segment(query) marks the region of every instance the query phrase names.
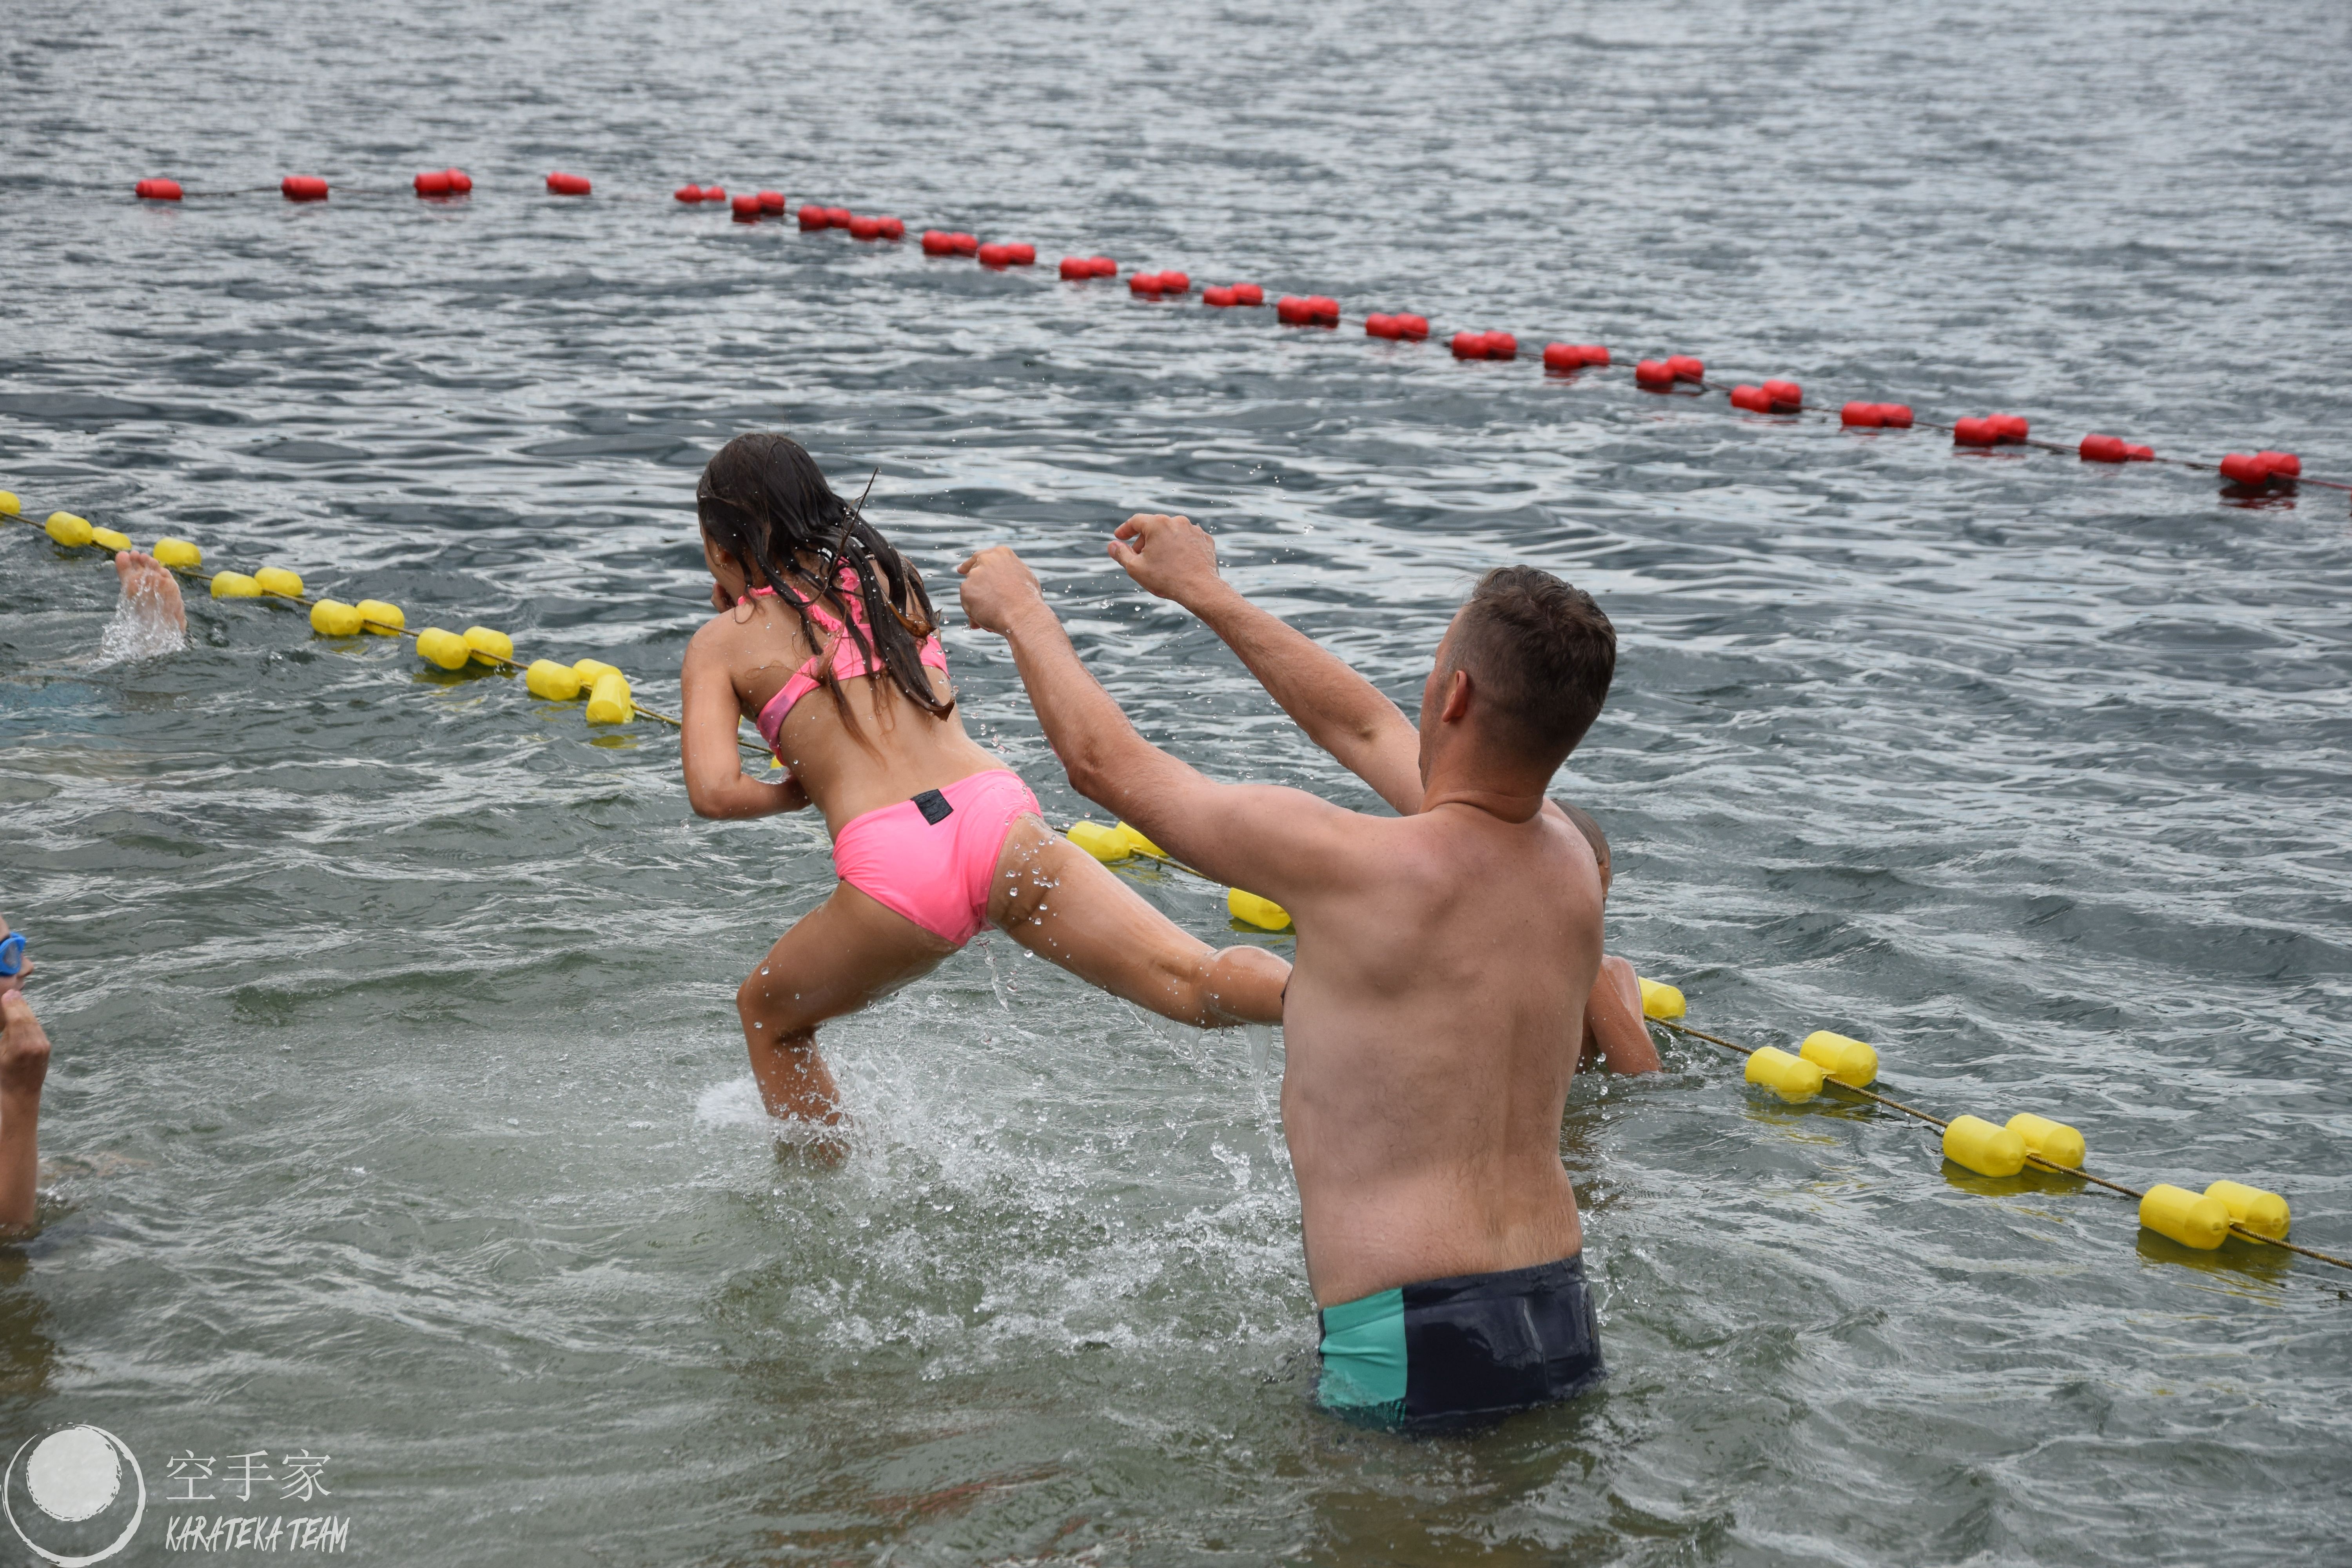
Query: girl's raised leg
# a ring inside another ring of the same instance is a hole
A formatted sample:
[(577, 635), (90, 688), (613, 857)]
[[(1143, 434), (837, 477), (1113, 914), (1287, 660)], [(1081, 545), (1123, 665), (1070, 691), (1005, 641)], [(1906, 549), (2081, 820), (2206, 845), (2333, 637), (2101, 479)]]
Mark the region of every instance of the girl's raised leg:
[(779, 939), (738, 990), (738, 1006), (756, 1082), (767, 1110), (774, 1116), (835, 1125), (843, 1116), (834, 1079), (815, 1047), (815, 1030), (821, 1023), (854, 1012), (925, 973), (955, 951), (952, 945), (845, 882)]
[(1182, 931), (1099, 862), (1031, 816), (1015, 822), (1000, 854), (988, 914), (991, 921), (1025, 947), (1106, 991), (1174, 1020), (1205, 1027), (1279, 1021), (1290, 964), (1265, 949), (1245, 944), (1217, 950)]

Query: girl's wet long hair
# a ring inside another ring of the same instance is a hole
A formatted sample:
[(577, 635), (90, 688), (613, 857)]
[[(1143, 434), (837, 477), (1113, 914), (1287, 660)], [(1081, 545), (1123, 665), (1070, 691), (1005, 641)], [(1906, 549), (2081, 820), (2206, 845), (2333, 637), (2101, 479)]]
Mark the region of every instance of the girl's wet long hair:
[[(937, 697), (920, 658), (921, 644), (937, 630), (936, 616), (918, 574), (853, 505), (835, 494), (806, 449), (784, 434), (761, 432), (742, 435), (727, 443), (707, 464), (696, 491), (699, 525), (713, 544), (740, 562), (754, 584), (767, 586), (795, 613), (813, 649), (826, 645), (808, 613), (812, 604), (824, 604), (870, 666), (878, 661), (906, 697), (934, 717), (944, 718), (953, 710), (954, 700)], [(856, 728), (845, 694), (828, 658), (821, 660), (821, 679), (846, 723)], [(844, 602), (845, 569), (852, 575), (864, 626)], [(816, 558), (813, 571), (801, 565), (803, 555)]]

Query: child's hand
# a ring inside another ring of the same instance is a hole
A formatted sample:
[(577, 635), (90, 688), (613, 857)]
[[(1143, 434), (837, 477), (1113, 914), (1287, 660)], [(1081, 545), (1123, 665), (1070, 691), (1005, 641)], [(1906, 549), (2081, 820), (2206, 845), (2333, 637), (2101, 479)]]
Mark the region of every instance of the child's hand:
[(0, 1094), (38, 1096), (43, 1086), (51, 1051), (50, 1042), (22, 990), (11, 988), (0, 999)]
[(963, 582), (960, 599), (971, 626), (1008, 636), (1013, 620), (1024, 608), (1044, 603), (1037, 577), (1009, 546), (996, 546), (978, 552), (957, 566)]

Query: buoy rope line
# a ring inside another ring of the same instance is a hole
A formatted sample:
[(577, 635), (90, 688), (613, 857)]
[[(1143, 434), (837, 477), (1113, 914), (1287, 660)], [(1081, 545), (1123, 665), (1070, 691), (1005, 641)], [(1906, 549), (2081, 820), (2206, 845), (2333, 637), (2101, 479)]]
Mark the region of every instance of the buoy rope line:
[[(2062, 1163), (2029, 1151), (2024, 1162), (2036, 1169), (2084, 1181), (2139, 1201), (2147, 1200), (2147, 1192), (2093, 1173), (2080, 1166)], [(1880, 1093), (1825, 1076), (1821, 1087), (1833, 1088), (1948, 1131), (1953, 1123)], [(2274, 1237), (2261, 1234), (2232, 1219), (2227, 1226), (2229, 1233), (2252, 1242), (2277, 1247), (2352, 1271), (2352, 1260)], [(1685, 1037), (1694, 1038), (1749, 1058), (1759, 1050), (1668, 1018), (1651, 1016), (1645, 1019)]]
[[(2031, 423), (2019, 416), (1996, 415), (1943, 424), (1916, 418), (1909, 405), (1848, 402), (1837, 416), (1845, 426), (1867, 429), (1921, 427), (1951, 434), (1957, 447), (1978, 449), (2021, 447), (2059, 453), (2075, 451), (2084, 460), (2113, 465), (2144, 461), (2221, 476), (2236, 498), (2293, 492), (2301, 483), (2352, 493), (2352, 482), (2305, 476), (2296, 454), (2275, 451), (2229, 454), (2218, 462), (2158, 456), (2149, 447), (2099, 434), (2085, 436), (2076, 447), (2031, 437)], [(1706, 379), (1704, 362), (1685, 354), (1637, 364), (1636, 387), (1651, 393), (1723, 392), (1735, 409), (1768, 416), (1827, 415), (1807, 407), (1801, 387), (1788, 380), (1734, 386)], [(335, 185), (315, 175), (289, 175), (277, 185), (189, 192), (170, 178), (137, 181), (134, 199), (163, 202), (278, 195), (302, 205), (327, 202), (331, 194), (398, 198), (397, 189)], [(782, 192), (771, 189), (729, 195), (723, 187), (688, 184), (667, 199), (697, 210), (724, 205), (735, 222), (754, 225), (786, 216), (789, 205)], [(1036, 248), (1027, 244), (983, 244), (969, 233), (929, 230), (919, 237), (926, 257), (972, 259), (993, 271), (1036, 265)], [(803, 232), (846, 228), (858, 241), (904, 239), (908, 226), (897, 216), (860, 216), (845, 208), (804, 203), (793, 214)], [(1276, 320), (1286, 326), (1335, 329), (1343, 323), (1337, 301), (1326, 296), (1286, 297), (1276, 302)], [(1544, 370), (1570, 378), (1613, 363), (1603, 345), (1552, 342), (1539, 355)], [(1519, 357), (1517, 339), (1509, 332), (1464, 331), (1448, 340), (1455, 358), (1514, 361)], [(444, 205), (471, 195), (476, 184), (464, 170), (420, 172), (412, 182), (414, 196)], [(1350, 318), (1372, 339), (1421, 342), (1432, 335), (1426, 317), (1377, 313)], [(1130, 293), (1152, 301), (1193, 292), (1189, 273), (1129, 271)], [(1244, 282), (1201, 290), (1204, 306), (1258, 309), (1265, 304), (1263, 288)], [(1063, 258), (1057, 276), (1079, 282), (1118, 277), (1120, 265), (1108, 257)], [(545, 177), (548, 195), (565, 200), (591, 198), (595, 189), (587, 176), (554, 171)], [(645, 193), (605, 193), (603, 201), (655, 202), (665, 199)]]

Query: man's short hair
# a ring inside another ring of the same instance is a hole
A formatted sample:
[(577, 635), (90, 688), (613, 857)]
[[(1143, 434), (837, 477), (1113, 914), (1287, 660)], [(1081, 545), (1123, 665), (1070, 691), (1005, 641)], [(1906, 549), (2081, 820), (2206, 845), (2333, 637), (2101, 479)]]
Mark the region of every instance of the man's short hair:
[(1520, 565), (1492, 569), (1475, 585), (1455, 626), (1452, 667), (1469, 671), (1504, 737), (1532, 755), (1563, 759), (1579, 742), (1602, 709), (1614, 672), (1614, 628), (1591, 596), (1537, 567)]

